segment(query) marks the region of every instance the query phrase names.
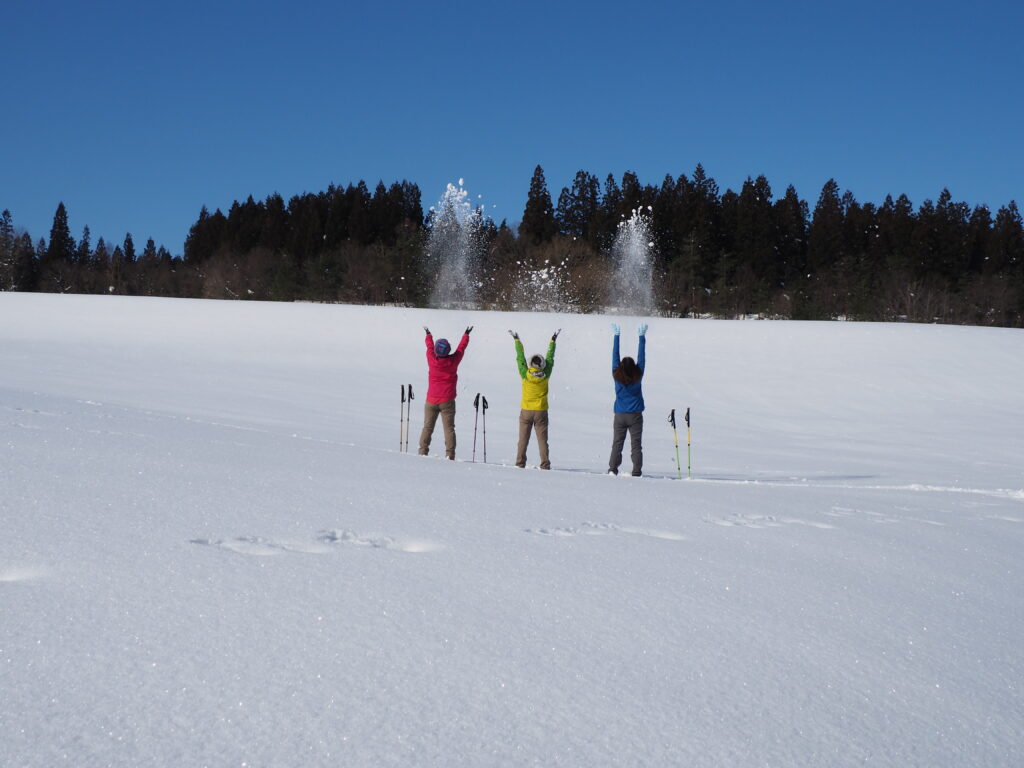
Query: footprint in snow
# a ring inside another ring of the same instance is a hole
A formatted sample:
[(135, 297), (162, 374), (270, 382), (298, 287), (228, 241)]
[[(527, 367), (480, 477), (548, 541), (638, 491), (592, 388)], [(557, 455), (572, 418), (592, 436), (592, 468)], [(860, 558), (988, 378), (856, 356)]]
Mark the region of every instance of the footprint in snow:
[(48, 570), (40, 566), (26, 565), (10, 565), (12, 566), (0, 567), (0, 583), (9, 583), (31, 581), (45, 578), (48, 574)]
[(367, 537), (343, 530), (330, 530), (321, 532), (317, 539), (312, 541), (282, 540), (278, 541), (259, 537), (238, 537), (227, 539), (192, 539), (190, 543), (212, 547), (250, 556), (273, 556), (289, 553), (312, 554), (326, 554), (338, 551), (335, 545), (346, 544), (416, 553), (438, 551), (443, 548), (436, 543), (422, 540), (406, 539), (398, 540), (387, 537)]
[[(853, 508), (833, 506), (830, 511), (822, 513), (827, 516), (838, 518), (849, 518), (859, 514), (868, 518), (869, 522), (880, 524), (892, 524), (905, 521), (938, 527), (946, 527), (945, 523), (921, 517), (907, 516), (898, 518), (881, 513)], [(911, 507), (896, 507), (895, 509), (901, 512), (914, 512)]]
[(525, 529), (525, 533), (558, 537), (571, 537), (583, 535), (604, 535), (618, 533), (637, 535), (666, 540), (677, 541), (687, 540), (684, 535), (669, 531), (658, 530), (619, 525), (610, 523), (583, 522), (579, 526)]
[(1020, 523), (1024, 522), (1022, 518), (1010, 515), (990, 515), (982, 518), (986, 520)]
[(416, 553), (439, 551), (444, 547), (436, 543), (424, 540), (406, 539), (396, 539), (384, 536), (363, 536), (351, 531), (343, 529), (323, 530), (318, 537), (319, 541), (334, 545), (343, 544)]
[(747, 514), (736, 514), (723, 518), (706, 518), (705, 521), (725, 527), (742, 527), (759, 529), (789, 525), (801, 525), (821, 529), (834, 529), (835, 526), (825, 523), (786, 517), (778, 517), (771, 515)]
[(191, 543), (204, 546), (209, 546), (251, 556), (271, 556), (280, 554), (287, 550), (274, 543), (258, 537), (239, 537), (231, 539), (192, 539)]

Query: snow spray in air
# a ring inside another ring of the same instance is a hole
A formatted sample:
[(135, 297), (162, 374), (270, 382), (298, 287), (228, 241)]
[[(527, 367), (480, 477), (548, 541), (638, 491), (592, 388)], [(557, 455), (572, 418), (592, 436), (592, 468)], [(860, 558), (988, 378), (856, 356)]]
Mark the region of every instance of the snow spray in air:
[(468, 200), (468, 193), (461, 178), (457, 186), (449, 183), (445, 192), (438, 204), (430, 209), (427, 245), (427, 256), (434, 282), (431, 290), (430, 305), (436, 308), (471, 308), (476, 306), (482, 248), (481, 236), (483, 215), (481, 210), (472, 206)]
[(650, 206), (645, 210), (638, 209), (633, 211), (631, 217), (619, 223), (612, 249), (612, 255), (615, 270), (609, 298), (611, 307), (618, 312), (640, 315), (650, 315), (654, 310), (653, 287), (653, 255), (654, 243), (651, 235)]

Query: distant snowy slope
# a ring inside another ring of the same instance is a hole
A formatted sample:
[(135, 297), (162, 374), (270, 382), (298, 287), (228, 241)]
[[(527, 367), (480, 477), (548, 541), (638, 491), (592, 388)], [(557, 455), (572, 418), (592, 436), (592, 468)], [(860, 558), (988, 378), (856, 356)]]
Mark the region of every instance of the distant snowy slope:
[[(1018, 766), (1024, 757), (1023, 562), (1024, 552), (1024, 335), (1020, 331), (929, 326), (649, 319), (645, 478), (606, 477), (612, 402), (609, 317), (0, 293), (0, 730), (0, 766), (604, 766), (637, 765), (750, 766)], [(455, 342), (469, 324), (476, 325), (460, 374), (458, 462), (399, 454), (399, 385), (415, 389), (410, 447), (414, 454), (426, 385), (422, 325)], [(512, 468), (520, 390), (509, 327), (536, 351), (561, 327), (550, 398), (552, 473)], [(668, 410), (692, 407), (694, 480), (678, 482)], [(474, 393), (487, 395), (487, 464), (471, 461)], [(619, 318), (625, 355), (635, 349), (635, 320)]]

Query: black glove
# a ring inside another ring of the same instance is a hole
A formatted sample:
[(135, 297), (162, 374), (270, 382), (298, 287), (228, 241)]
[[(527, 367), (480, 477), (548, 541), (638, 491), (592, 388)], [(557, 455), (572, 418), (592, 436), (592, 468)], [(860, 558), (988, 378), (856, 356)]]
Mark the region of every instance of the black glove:
[(424, 330), (428, 336), (429, 335), (432, 334), (427, 326), (423, 326)]
[(513, 338), (514, 339), (518, 340), (519, 339), (518, 334), (510, 329), (509, 331), (508, 331)]
[(473, 326), (468, 326), (465, 331), (465, 335), (469, 335), (473, 329)]
[(561, 332), (561, 329), (557, 329), (553, 334), (551, 338), (551, 342), (556, 342), (558, 336)]

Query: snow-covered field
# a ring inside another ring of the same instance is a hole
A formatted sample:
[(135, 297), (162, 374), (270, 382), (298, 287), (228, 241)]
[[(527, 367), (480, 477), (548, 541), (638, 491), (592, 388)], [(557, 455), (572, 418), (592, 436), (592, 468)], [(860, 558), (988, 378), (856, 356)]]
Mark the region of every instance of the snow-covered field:
[[(73, 766), (1017, 766), (1024, 762), (1024, 333), (1018, 330), (903, 325), (650, 319), (644, 479), (605, 476), (612, 417), (609, 318), (284, 304), (0, 294), (0, 764), (6, 768)], [(431, 457), (414, 456), (426, 381), (423, 324), (454, 342), (468, 323), (476, 326), (460, 375), (458, 462)], [(551, 390), (551, 473), (513, 468), (519, 383), (508, 328), (518, 329), (530, 353), (562, 326)], [(669, 409), (693, 411), (693, 480), (677, 480)], [(470, 462), (476, 392), (488, 396), (487, 464)], [(400, 386), (415, 388), (410, 456), (398, 452)], [(634, 319), (624, 320), (623, 353), (635, 351)]]

